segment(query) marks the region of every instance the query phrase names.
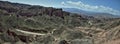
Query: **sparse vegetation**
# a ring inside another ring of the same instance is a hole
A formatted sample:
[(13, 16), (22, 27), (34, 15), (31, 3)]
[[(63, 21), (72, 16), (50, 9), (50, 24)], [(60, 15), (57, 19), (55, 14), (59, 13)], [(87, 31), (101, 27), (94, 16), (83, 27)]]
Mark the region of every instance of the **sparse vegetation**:
[[(0, 1), (0, 43), (3, 43), (8, 42), (12, 44), (22, 43), (35, 44), (65, 44), (80, 44), (78, 43), (85, 44), (96, 44), (100, 43), (102, 41), (109, 40), (111, 38), (119, 39), (120, 37), (120, 35), (117, 33), (120, 33), (120, 20), (119, 18), (113, 19), (98, 19), (92, 18), (92, 19), (82, 16), (78, 14), (69, 13), (69, 12), (62, 11), (62, 9), (54, 8), (50, 7), (46, 7), (30, 5), (16, 3), (12, 3), (4, 1)], [(41, 35), (25, 34), (28, 33), (28, 32), (39, 33), (44, 34), (46, 35)], [(23, 32), (16, 31), (16, 29), (25, 31), (26, 33), (21, 33)], [(81, 41), (81, 39), (86, 39), (90, 41)], [(104, 34), (108, 34), (109, 35), (104, 35)], [(103, 37), (105, 38), (107, 39), (103, 39)], [(101, 39), (101, 41), (100, 40), (98, 39)], [(95, 42), (97, 41), (98, 43)]]

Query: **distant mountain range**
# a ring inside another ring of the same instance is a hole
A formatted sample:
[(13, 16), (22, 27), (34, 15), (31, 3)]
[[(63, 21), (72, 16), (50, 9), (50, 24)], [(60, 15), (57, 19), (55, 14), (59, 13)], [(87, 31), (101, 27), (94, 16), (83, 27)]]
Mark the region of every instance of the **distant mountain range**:
[(92, 16), (96, 18), (120, 18), (120, 16), (118, 15), (114, 15), (107, 13), (95, 12), (88, 11), (82, 10), (75, 8), (62, 8), (63, 10), (68, 12), (75, 13), (83, 15)]

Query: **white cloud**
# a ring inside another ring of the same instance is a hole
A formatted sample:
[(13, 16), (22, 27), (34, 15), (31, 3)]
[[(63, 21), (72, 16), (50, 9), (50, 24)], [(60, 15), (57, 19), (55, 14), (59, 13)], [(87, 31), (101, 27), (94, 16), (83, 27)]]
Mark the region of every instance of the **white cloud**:
[(85, 10), (90, 11), (101, 12), (108, 13), (116, 15), (120, 15), (120, 11), (112, 9), (113, 8), (102, 6), (103, 5), (97, 6), (93, 6), (88, 4), (84, 4), (84, 3), (80, 1), (76, 2), (71, 1), (67, 1), (65, 2), (61, 2), (62, 5), (66, 5), (67, 6), (76, 8)]
[(65, 5), (65, 2), (61, 2), (62, 5)]

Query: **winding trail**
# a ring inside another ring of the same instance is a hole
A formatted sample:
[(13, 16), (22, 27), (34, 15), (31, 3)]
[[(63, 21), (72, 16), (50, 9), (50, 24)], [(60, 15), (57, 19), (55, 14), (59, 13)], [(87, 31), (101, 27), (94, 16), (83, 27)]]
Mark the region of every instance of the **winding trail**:
[(16, 31), (21, 32), (27, 34), (38, 35), (47, 35), (45, 34), (37, 33), (33, 32), (25, 31), (18, 29), (16, 29)]
[(84, 29), (82, 30), (87, 29), (99, 31), (106, 31), (100, 28), (92, 27), (90, 27), (92, 28), (88, 27), (76, 27), (76, 29)]

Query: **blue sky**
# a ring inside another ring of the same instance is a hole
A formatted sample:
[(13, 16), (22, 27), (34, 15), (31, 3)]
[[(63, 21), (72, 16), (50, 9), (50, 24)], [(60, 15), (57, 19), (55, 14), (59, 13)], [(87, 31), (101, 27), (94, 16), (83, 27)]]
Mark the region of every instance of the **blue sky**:
[(52, 7), (63, 8), (61, 7), (68, 8), (75, 8), (89, 11), (99, 12), (103, 12), (112, 14), (116, 15), (120, 15), (120, 0), (6, 0), (8, 1), (22, 3), (36, 5), (40, 5), (48, 7)]

